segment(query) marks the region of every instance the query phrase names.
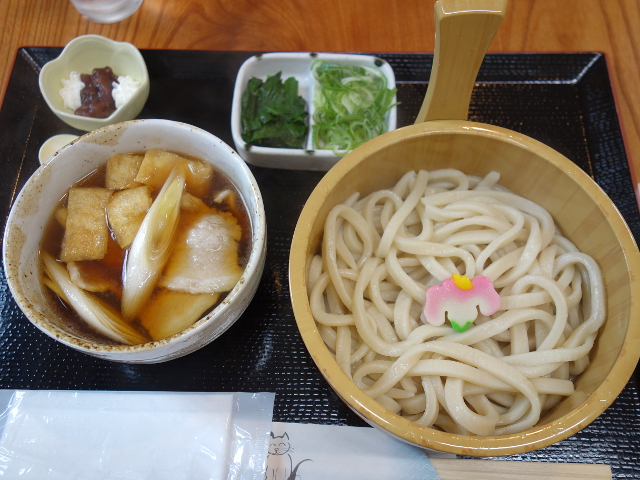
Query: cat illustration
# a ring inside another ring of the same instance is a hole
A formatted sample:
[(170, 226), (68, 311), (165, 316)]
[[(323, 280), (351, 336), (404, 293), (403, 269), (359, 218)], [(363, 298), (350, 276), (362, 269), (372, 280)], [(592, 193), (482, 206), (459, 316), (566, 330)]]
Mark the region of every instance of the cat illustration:
[(272, 431), (268, 450), (267, 467), (264, 480), (296, 480), (298, 468), (304, 461), (311, 461), (311, 459), (305, 459), (299, 462), (293, 468), (293, 461), (290, 454), (293, 450), (286, 432), (280, 436), (275, 436)]

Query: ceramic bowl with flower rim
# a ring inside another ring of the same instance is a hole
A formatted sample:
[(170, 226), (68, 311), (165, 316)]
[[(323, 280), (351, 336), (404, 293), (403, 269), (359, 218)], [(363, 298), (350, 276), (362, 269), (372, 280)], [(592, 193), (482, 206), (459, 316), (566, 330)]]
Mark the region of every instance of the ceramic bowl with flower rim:
[[(149, 95), (150, 83), (146, 64), (139, 50), (131, 43), (115, 41), (100, 35), (84, 35), (73, 39), (65, 47), (58, 57), (44, 65), (39, 75), (39, 87), (45, 101), (56, 116), (72, 127), (85, 131), (91, 131), (104, 126), (135, 119), (142, 110)], [(129, 99), (106, 118), (95, 118), (77, 115), (70, 109), (65, 107), (60, 91), (63, 86), (62, 80), (68, 80), (72, 70), (81, 74), (91, 74), (94, 68), (102, 68), (110, 66), (116, 76), (129, 76), (140, 85)]]

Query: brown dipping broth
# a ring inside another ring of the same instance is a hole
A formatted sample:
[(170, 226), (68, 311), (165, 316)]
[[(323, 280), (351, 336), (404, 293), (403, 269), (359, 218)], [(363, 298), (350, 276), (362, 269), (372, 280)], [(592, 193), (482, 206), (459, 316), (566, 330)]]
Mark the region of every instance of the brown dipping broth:
[[(209, 207), (213, 207), (222, 212), (230, 212), (235, 216), (242, 231), (242, 235), (238, 245), (238, 264), (244, 270), (248, 262), (251, 251), (251, 222), (245, 202), (238, 189), (226, 175), (216, 165), (212, 164), (213, 170), (213, 177), (210, 190), (206, 198), (201, 198)], [(127, 250), (120, 248), (109, 226), (110, 235), (106, 257), (100, 260), (88, 260), (81, 263), (90, 265), (93, 275), (108, 276), (122, 287), (123, 267)], [(67, 206), (68, 195), (66, 193), (56, 207), (44, 230), (40, 250), (49, 253), (59, 260), (65, 230), (55, 217), (55, 212), (59, 209)], [(72, 308), (68, 306), (47, 287), (45, 289), (49, 294), (57, 299), (62, 316), (69, 319), (67, 327), (70, 331), (89, 338), (99, 343), (117, 345), (118, 343), (94, 331)], [(104, 187), (106, 176), (106, 159), (104, 164), (78, 181), (70, 187)], [(120, 312), (120, 300), (111, 292), (89, 292), (108, 303)], [(233, 207), (226, 202), (219, 204), (212, 200), (223, 190), (232, 190), (235, 200)], [(207, 314), (223, 301), (229, 292), (221, 293), (217, 303), (202, 316)], [(132, 325), (145, 335), (147, 334), (137, 319)], [(173, 152), (185, 158), (202, 162), (199, 158), (177, 152)], [(150, 301), (161, 288), (156, 287)], [(145, 152), (133, 152), (137, 155), (143, 155)], [(152, 192), (153, 200), (158, 192)], [(105, 208), (105, 220), (108, 224)]]

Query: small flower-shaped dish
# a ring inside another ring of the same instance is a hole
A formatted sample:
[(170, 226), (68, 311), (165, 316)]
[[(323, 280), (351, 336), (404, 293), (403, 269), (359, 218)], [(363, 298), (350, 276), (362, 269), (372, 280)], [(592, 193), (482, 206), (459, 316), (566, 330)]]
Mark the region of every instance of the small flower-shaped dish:
[[(63, 50), (59, 57), (45, 64), (39, 75), (39, 86), (44, 99), (55, 115), (68, 124), (75, 128), (86, 131), (91, 131), (104, 126), (136, 118), (142, 109), (148, 97), (150, 85), (147, 68), (141, 53), (134, 45), (124, 42), (117, 42), (105, 37), (97, 35), (84, 35), (70, 41)], [(116, 76), (130, 76), (141, 85), (128, 100), (107, 118), (95, 118), (75, 115), (72, 110), (66, 108), (59, 92), (63, 85), (61, 80), (68, 79), (71, 72), (91, 74), (94, 68), (102, 68), (110, 66)]]

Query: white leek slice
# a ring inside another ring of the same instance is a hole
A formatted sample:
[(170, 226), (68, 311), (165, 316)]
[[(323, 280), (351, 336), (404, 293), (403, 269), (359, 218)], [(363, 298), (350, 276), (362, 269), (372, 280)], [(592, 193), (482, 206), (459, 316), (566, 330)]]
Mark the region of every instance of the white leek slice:
[(183, 169), (174, 168), (147, 213), (132, 243), (127, 256), (123, 277), (122, 314), (129, 319), (134, 319), (148, 300), (169, 257), (175, 234), (179, 216), (181, 198), (185, 184), (185, 174)]
[[(65, 267), (54, 259), (50, 254), (42, 253), (45, 272), (55, 286), (52, 290), (57, 293), (61, 291), (63, 295), (58, 295), (74, 309), (79, 316), (98, 332), (113, 340), (125, 344), (137, 344), (146, 343), (147, 339), (96, 297), (73, 284)], [(49, 281), (44, 283), (49, 286)]]
[(50, 289), (61, 299), (67, 304), (71, 303), (70, 302), (66, 297), (64, 293), (58, 284), (49, 278), (49, 276), (44, 276), (43, 281), (44, 285), (48, 287)]

